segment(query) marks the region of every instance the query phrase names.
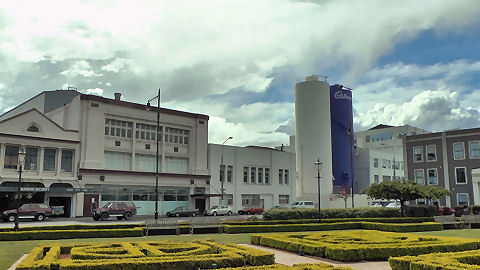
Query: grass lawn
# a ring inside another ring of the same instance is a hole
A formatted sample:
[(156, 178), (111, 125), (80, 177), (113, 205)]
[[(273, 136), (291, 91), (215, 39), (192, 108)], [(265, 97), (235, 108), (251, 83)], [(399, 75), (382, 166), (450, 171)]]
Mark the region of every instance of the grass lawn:
[(464, 238), (480, 238), (480, 229), (466, 229), (460, 230), (456, 229), (452, 229), (450, 230), (436, 231), (416, 232), (414, 233), (417, 234), (427, 235), (440, 236), (462, 237)]
[(178, 236), (174, 235), (139, 237), (111, 238), (95, 238), (73, 239), (49, 240), (12, 241), (4, 241), (0, 242), (0, 270), (8, 269), (10, 266), (24, 254), (29, 253), (33, 247), (44, 244), (55, 243), (66, 243), (99, 242), (109, 242), (132, 241), (150, 241), (161, 240), (184, 241), (188, 241), (196, 239), (202, 239), (209, 238), (219, 242), (228, 243), (250, 243), (250, 234), (200, 234), (198, 235), (182, 235)]

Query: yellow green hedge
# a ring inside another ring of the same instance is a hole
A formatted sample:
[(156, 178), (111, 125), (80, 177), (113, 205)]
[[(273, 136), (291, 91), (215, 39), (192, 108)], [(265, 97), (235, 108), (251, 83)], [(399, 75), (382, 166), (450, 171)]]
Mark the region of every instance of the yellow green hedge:
[(389, 259), (389, 263), (392, 269), (393, 270), (409, 270), (434, 269), (438, 270), (457, 269), (474, 269), (478, 270), (480, 263), (480, 250), (472, 250), (470, 251), (443, 253), (434, 253), (417, 256), (394, 257)]
[(367, 222), (359, 221), (361, 222), (350, 222), (328, 223), (315, 223), (293, 224), (258, 225), (224, 225), (224, 231), (227, 233), (250, 233), (254, 232), (258, 233), (265, 232), (288, 232), (311, 231), (347, 230), (350, 229), (362, 229), (386, 231), (397, 232), (409, 232), (428, 231), (443, 230), (443, 224), (433, 222), (413, 223), (407, 223), (397, 224), (389, 223)]
[(144, 227), (135, 227), (137, 228), (121, 229), (82, 229), (60, 230), (49, 230), (27, 231), (18, 231), (0, 232), (0, 241), (34, 240), (66, 239), (73, 238), (95, 238), (118, 237), (139, 237), (143, 236)]
[[(214, 263), (219, 268), (233, 267), (269, 265), (274, 263), (274, 257), (272, 253), (252, 248), (230, 244), (222, 244), (207, 240), (202, 241), (184, 242), (156, 241), (142, 242), (128, 242), (93, 244), (65, 245), (48, 245), (34, 248), (23, 262), (16, 268), (20, 270), (47, 269), (91, 270), (96, 269), (110, 270), (119, 269), (125, 270), (136, 269), (209, 269)], [(59, 259), (61, 254), (68, 254), (69, 258)]]
[(370, 230), (353, 230), (349, 231), (338, 231), (307, 233), (273, 234), (255, 235), (251, 235), (251, 243), (276, 248), (298, 253), (302, 252), (306, 254), (321, 257), (325, 257), (333, 260), (342, 261), (381, 260), (386, 260), (390, 257), (410, 255), (417, 255), (435, 252), (446, 252), (470, 250), (476, 249), (480, 247), (480, 241), (476, 240), (468, 239), (445, 237), (422, 236), (410, 234), (376, 231)]
[(336, 267), (332, 265), (324, 263), (317, 263), (315, 264), (296, 264), (292, 266), (280, 265), (279, 264), (263, 266), (251, 266), (247, 267), (229, 268), (224, 268), (221, 270), (353, 270), (352, 268), (348, 267)]

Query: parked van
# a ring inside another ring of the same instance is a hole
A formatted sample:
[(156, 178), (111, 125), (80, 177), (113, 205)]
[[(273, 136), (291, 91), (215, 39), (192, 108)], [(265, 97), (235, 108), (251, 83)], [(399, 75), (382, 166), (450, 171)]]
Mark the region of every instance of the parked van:
[(315, 205), (313, 201), (297, 201), (299, 202), (294, 202), (291, 207), (294, 208), (315, 208)]

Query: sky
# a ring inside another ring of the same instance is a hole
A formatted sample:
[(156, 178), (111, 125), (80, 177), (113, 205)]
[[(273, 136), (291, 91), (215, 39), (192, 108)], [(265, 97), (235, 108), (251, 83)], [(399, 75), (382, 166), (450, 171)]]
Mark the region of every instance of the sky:
[(339, 83), (353, 89), (353, 100), (355, 131), (365, 130), (378, 124), (401, 125), (408, 124), (432, 131), (460, 128), (480, 127), (480, 3), (476, 0), (424, 0), (386, 1), (382, 0), (308, 1), (278, 0), (198, 1), (194, 0), (158, 1), (18, 1), (0, 1), (0, 114), (43, 91), (75, 87), (81, 92), (113, 98), (113, 93), (121, 91), (123, 100), (145, 104), (161, 88), (161, 107), (209, 115), (209, 143), (221, 143), (231, 135), (230, 144), (274, 146), (288, 143), (288, 136), (295, 133), (294, 109), (294, 84), (313, 74), (327, 75), (329, 84)]

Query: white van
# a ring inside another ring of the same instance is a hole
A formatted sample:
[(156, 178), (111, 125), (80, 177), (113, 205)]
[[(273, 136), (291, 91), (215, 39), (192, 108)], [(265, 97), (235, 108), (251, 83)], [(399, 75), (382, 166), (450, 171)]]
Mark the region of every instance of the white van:
[(294, 202), (291, 207), (294, 208), (315, 208), (315, 205), (313, 201), (297, 201), (299, 202)]

